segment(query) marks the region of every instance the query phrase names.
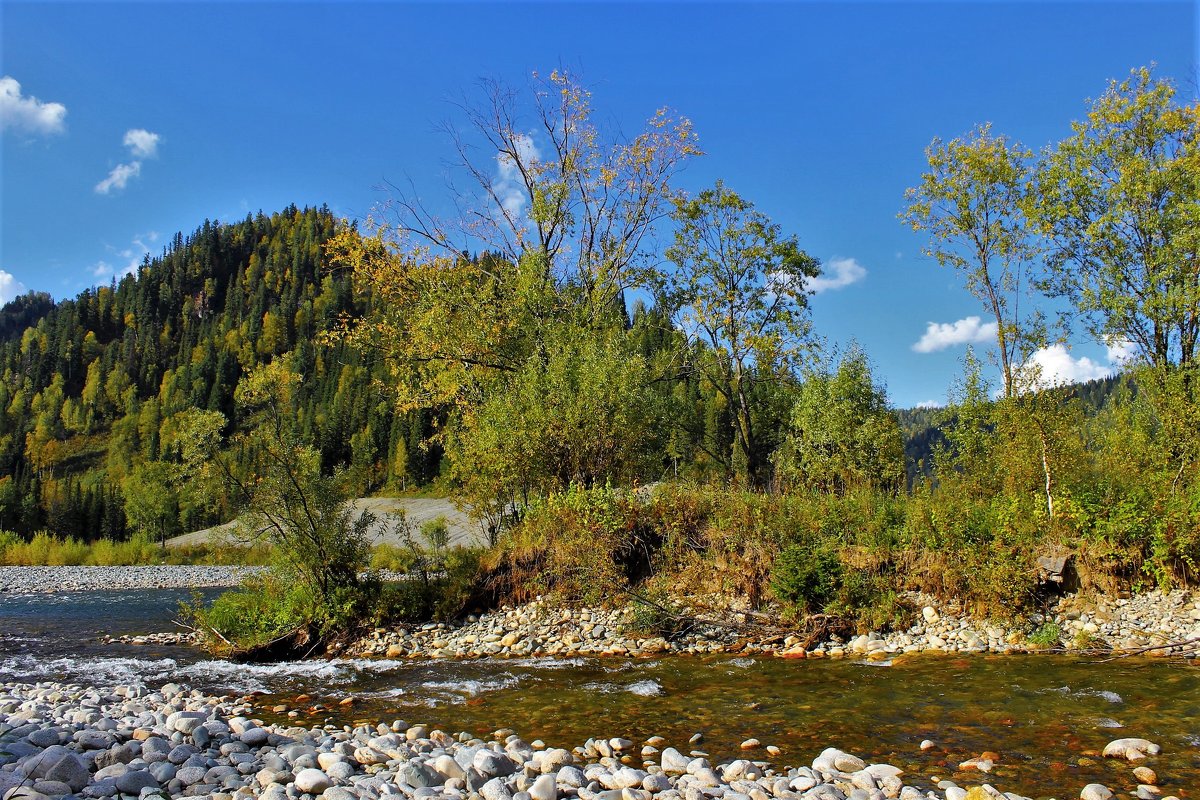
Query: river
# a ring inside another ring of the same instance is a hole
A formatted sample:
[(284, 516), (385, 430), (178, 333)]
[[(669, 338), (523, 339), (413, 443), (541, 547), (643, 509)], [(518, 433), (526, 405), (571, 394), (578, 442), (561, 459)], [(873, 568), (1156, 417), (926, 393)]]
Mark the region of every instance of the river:
[[(663, 737), (682, 747), (695, 732), (704, 734), (699, 747), (715, 758), (741, 756), (740, 743), (751, 737), (783, 749), (775, 762), (806, 764), (826, 746), (835, 746), (927, 778), (950, 777), (965, 786), (986, 781), (1001, 789), (1042, 797), (1072, 795), (1090, 781), (1129, 791), (1135, 785), (1129, 764), (1099, 758), (1098, 753), (1109, 740), (1125, 736), (1145, 737), (1161, 745), (1164, 753), (1151, 760), (1165, 793), (1200, 799), (1200, 667), (1145, 659), (1107, 662), (1057, 656), (906, 657), (889, 662), (797, 661), (771, 658), (525, 659), (467, 661), (336, 660), (248, 666), (211, 659), (189, 647), (102, 644), (104, 634), (167, 632), (178, 605), (192, 593), (175, 589), (0, 596), (0, 681), (67, 680), (98, 685), (179, 682), (213, 693), (253, 694), (265, 720), (309, 724), (402, 720), (483, 734), (504, 726), (553, 746), (571, 747), (593, 736)], [(958, 764), (988, 751), (1001, 755), (990, 776), (957, 770)], [(938, 747), (923, 753), (918, 744), (928, 738)], [(749, 757), (768, 758), (762, 749)]]

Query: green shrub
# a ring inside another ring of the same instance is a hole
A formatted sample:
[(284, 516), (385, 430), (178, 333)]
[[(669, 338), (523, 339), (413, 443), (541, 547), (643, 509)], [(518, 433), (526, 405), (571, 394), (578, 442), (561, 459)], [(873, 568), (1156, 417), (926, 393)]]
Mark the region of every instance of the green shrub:
[(1056, 647), (1059, 645), (1063, 632), (1061, 628), (1057, 623), (1051, 622), (1045, 622), (1027, 637), (1030, 644), (1040, 648), (1047, 648)]
[(835, 597), (842, 581), (842, 566), (837, 554), (830, 549), (790, 545), (780, 552), (775, 562), (771, 577), (771, 589), (779, 601), (796, 610), (811, 613), (823, 610)]
[(207, 638), (210, 648), (219, 652), (230, 649), (247, 650), (262, 646), (302, 627), (314, 618), (318, 604), (306, 582), (288, 579), (279, 574), (271, 573), (248, 579), (240, 588), (224, 592), (208, 606), (197, 600), (182, 607), (183, 616)]
[(416, 567), (419, 556), (413, 552), (411, 548), (398, 546), (385, 543), (381, 543), (373, 546), (370, 565), (372, 570), (405, 573), (413, 571)]

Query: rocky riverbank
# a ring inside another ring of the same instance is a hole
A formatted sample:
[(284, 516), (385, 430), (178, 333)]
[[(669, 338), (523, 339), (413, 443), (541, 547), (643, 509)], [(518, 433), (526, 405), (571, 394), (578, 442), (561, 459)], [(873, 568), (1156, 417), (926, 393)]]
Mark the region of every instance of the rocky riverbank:
[(717, 617), (696, 612), (698, 620), (690, 631), (669, 638), (639, 629), (639, 615), (633, 607), (568, 609), (540, 600), (518, 607), (510, 607), (450, 624), (441, 623), (377, 629), (350, 649), (351, 654), (397, 658), (457, 658), (547, 656), (649, 656), (662, 654), (757, 653), (796, 658), (865, 658), (882, 661), (906, 653), (1014, 653), (1038, 651), (1081, 651), (1146, 652), (1155, 656), (1196, 657), (1200, 636), (1200, 599), (1186, 591), (1152, 592), (1126, 599), (1065, 597), (1040, 614), (1018, 623), (1001, 623), (975, 618), (956, 607), (938, 604), (933, 598), (916, 594), (907, 598), (920, 612), (915, 624), (903, 630), (810, 642), (804, 633), (761, 624), (761, 617), (737, 609)]
[[(248, 702), (208, 696), (171, 683), (156, 691), (137, 686), (89, 687), (51, 683), (13, 684), (0, 684), (0, 796), (5, 800), (128, 800), (161, 797), (203, 797), (212, 800), (465, 800), (853, 800), (1021, 800), (1022, 795), (998, 790), (983, 780), (993, 753), (974, 760), (982, 779), (970, 788), (936, 776), (908, 776), (895, 766), (871, 763), (835, 748), (826, 748), (808, 766), (786, 767), (748, 758), (713, 764), (699, 747), (699, 736), (685, 744), (653, 737), (641, 744), (605, 732), (570, 750), (546, 748), (542, 742), (526, 743), (510, 730), (498, 730), (489, 741), (397, 721), (368, 725), (306, 728), (263, 725)], [(1128, 780), (1134, 797), (1164, 799), (1151, 764), (1159, 746), (1143, 739), (1125, 738), (1109, 743), (1104, 756), (1130, 761)], [(1062, 786), (1062, 797), (1107, 800), (1115, 795), (1107, 786), (1092, 784), (1082, 787)]]
[(264, 567), (171, 565), (143, 565), (139, 566), (38, 566), (0, 567), (0, 591), (13, 594), (46, 593), (69, 591), (121, 590), (164, 588), (216, 588), (236, 586), (247, 577), (262, 571)]

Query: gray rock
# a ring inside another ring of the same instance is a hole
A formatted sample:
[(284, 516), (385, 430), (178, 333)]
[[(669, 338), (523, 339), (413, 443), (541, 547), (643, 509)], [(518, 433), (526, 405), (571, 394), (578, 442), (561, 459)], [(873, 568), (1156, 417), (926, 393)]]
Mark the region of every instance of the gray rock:
[(1080, 794), (1081, 800), (1109, 800), (1114, 797), (1114, 793), (1107, 787), (1102, 784), (1089, 784), (1083, 788)]
[(94, 780), (114, 779), (130, 771), (130, 767), (127, 764), (119, 762), (99, 769), (94, 775)]
[(658, 774), (647, 775), (642, 784), (642, 788), (653, 793), (658, 793), (667, 791), (671, 789), (672, 785), (670, 779), (665, 775), (660, 773)]
[(559, 785), (576, 789), (586, 785), (587, 779), (583, 772), (579, 767), (572, 765), (568, 765), (561, 768), (557, 773), (556, 780)]
[(236, 768), (228, 765), (217, 764), (219, 765), (212, 767), (206, 771), (204, 778), (204, 782), (208, 784), (221, 784), (228, 776), (238, 776)]
[(244, 743), (252, 747), (259, 747), (267, 743), (269, 737), (269, 733), (266, 729), (258, 727), (251, 727), (242, 732), (239, 738)]
[(52, 781), (44, 780), (36, 782), (33, 786), (34, 790), (44, 795), (51, 797), (62, 797), (71, 793), (72, 791), (69, 785), (60, 781)]
[(73, 737), (77, 745), (84, 750), (106, 750), (113, 745), (113, 738), (102, 730), (97, 730), (85, 728), (79, 731)]
[(487, 777), (505, 777), (511, 775), (515, 772), (516, 767), (512, 760), (506, 755), (489, 750), (483, 749), (476, 753), (472, 764), (479, 773)]
[(38, 747), (43, 748), (51, 746), (60, 743), (60, 735), (58, 729), (49, 728), (32, 731), (26, 739), (32, 744)]
[(479, 792), (484, 784), (490, 779), (482, 775), (473, 767), (469, 767), (465, 772), (463, 779), (467, 789), (471, 792)]
[(359, 796), (352, 791), (343, 787), (334, 786), (325, 790), (323, 796), (325, 800), (360, 800)]
[(420, 788), (440, 786), (444, 785), (446, 779), (440, 773), (421, 762), (414, 760), (405, 765), (397, 774), (397, 779), (414, 788)]
[(188, 786), (202, 782), (207, 770), (202, 767), (190, 767), (186, 766), (181, 768), (177, 771), (175, 776), (183, 785)]
[(333, 765), (325, 771), (334, 781), (345, 781), (350, 779), (357, 771), (354, 765), (348, 762), (340, 762)]
[(4, 793), (3, 800), (48, 800), (47, 796), (37, 791), (31, 786), (17, 786)]
[(180, 744), (171, 750), (167, 755), (167, 760), (171, 763), (177, 765), (183, 764), (193, 755), (199, 752), (196, 748), (188, 744)]
[(46, 749), (36, 756), (31, 757), (25, 764), (26, 770), (32, 777), (64, 782), (70, 786), (73, 791), (80, 791), (90, 780), (90, 771), (79, 757), (62, 745), (54, 745)]
[(509, 790), (503, 779), (499, 777), (495, 777), (485, 783), (479, 791), (480, 795), (486, 800), (512, 800), (512, 795)]
[(177, 766), (168, 762), (157, 762), (150, 765), (147, 770), (161, 785), (169, 782), (175, 778), (177, 774)]
[(139, 770), (133, 770), (115, 778), (116, 787), (119, 791), (125, 794), (139, 795), (143, 788), (159, 789), (159, 783), (149, 771)]

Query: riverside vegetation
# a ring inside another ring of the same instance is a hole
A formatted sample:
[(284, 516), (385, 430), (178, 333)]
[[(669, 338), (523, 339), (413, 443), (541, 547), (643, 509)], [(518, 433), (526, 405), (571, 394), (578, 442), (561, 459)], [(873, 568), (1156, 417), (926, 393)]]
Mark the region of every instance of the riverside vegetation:
[[(589, 92), (568, 74), (535, 77), (527, 95), (489, 84), (454, 139), (465, 175), (481, 179), (461, 218), (434, 218), (413, 198), (393, 196), (384, 221), (338, 225), (323, 208), (206, 226), (121, 282), (58, 305), (27, 295), (1, 311), (0, 522), (27, 535), (46, 526), (60, 534), (157, 537), (250, 510), (252, 530), (272, 541), (281, 569), (193, 617), (216, 645), (237, 651), (306, 652), (387, 618), (426, 619), (548, 594), (567, 604), (630, 598), (647, 629), (672, 636), (681, 594), (714, 590), (753, 607), (771, 602), (812, 633), (906, 628), (915, 618), (904, 592), (921, 591), (996, 616), (1035, 610), (1044, 597), (1039, 557), (1064, 558), (1070, 587), (1105, 594), (1194, 584), (1200, 552), (1199, 220), (1200, 112), (1147, 70), (1136, 70), (1093, 102), (1068, 138), (1036, 154), (985, 127), (928, 149), (928, 170), (908, 195), (901, 219), (926, 236), (930, 255), (953, 269), (995, 322), (998, 392), (972, 352), (946, 409), (906, 440), (862, 349), (826, 349), (807, 317), (808, 284), (822, 268), (788, 233), (723, 183), (687, 197), (674, 184), (685, 163), (702, 154), (690, 121), (661, 109), (629, 140), (596, 124)], [(420, 579), (387, 586), (371, 574), (364, 519), (344, 512), (344, 496), (430, 483), (454, 494), (491, 530), (495, 546), (480, 556), (439, 547), (437, 531), (407, 532)], [(1053, 386), (1039, 373), (1037, 354), (1067, 334), (1047, 322), (1050, 299), (1070, 310), (1063, 322), (1130, 355), (1124, 375), (1097, 388)], [(522, 202), (505, 203), (490, 182), (497, 158)], [(483, 244), (477, 256), (461, 252), (463, 238)]]

